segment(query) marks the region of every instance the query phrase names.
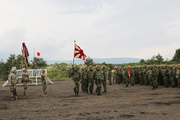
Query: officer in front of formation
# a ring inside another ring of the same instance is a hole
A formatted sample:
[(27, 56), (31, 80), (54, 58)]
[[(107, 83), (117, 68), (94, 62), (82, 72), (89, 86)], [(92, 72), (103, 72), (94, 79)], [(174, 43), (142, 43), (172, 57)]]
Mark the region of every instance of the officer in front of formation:
[(16, 67), (12, 67), (11, 72), (8, 77), (9, 80), (10, 78), (10, 84), (11, 82), (10, 88), (11, 96), (12, 100), (17, 100), (18, 96), (16, 90), (16, 82), (17, 84), (16, 77), (16, 71), (17, 73), (16, 69), (17, 71)]
[(44, 95), (44, 97), (47, 96), (47, 74), (46, 74), (44, 69), (43, 68), (41, 78), (43, 91), (44, 93), (43, 97)]
[(24, 96), (28, 96), (27, 91), (29, 79), (29, 75), (28, 71), (24, 68), (23, 67), (22, 79), (24, 90)]
[(77, 66), (74, 66), (74, 69), (71, 74), (72, 74), (73, 78), (74, 90), (74, 94), (78, 96), (79, 94), (79, 85), (80, 77), (81, 77), (80, 73), (77, 69)]

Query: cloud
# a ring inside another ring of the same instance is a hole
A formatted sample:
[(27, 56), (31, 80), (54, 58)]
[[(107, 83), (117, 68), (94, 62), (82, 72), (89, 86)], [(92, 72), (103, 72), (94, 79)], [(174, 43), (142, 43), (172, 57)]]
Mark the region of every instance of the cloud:
[[(75, 0), (62, 1), (56, 0), (34, 0), (28, 1), (20, 0), (16, 1), (10, 0), (1, 2), (0, 7), (0, 17), (1, 21), (0, 25), (2, 29), (0, 29), (0, 41), (1, 43), (0, 52), (14, 52), (18, 55), (22, 42), (26, 42), (28, 48), (32, 57), (34, 46), (36, 49), (44, 54), (45, 59), (56, 60), (70, 60), (73, 56), (73, 42), (75, 38), (78, 44), (84, 51), (87, 55), (93, 58), (127, 57), (143, 58), (147, 59), (154, 55), (161, 54), (166, 58), (170, 58), (174, 55), (175, 49), (179, 48), (180, 16), (179, 17), (180, 9), (179, 7), (180, 1), (156, 0), (147, 1), (141, 0), (122, 1), (116, 0), (111, 1), (107, 0)], [(12, 50), (7, 48), (12, 48)]]

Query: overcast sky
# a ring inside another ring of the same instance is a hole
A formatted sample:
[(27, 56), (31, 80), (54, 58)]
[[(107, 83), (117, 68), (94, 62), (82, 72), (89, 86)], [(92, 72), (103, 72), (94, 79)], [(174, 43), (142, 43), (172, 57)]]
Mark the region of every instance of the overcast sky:
[(176, 49), (180, 48), (180, 0), (0, 0), (0, 53), (8, 53), (21, 54), (21, 50), (22, 42), (25, 42), (30, 54), (30, 57), (33, 57), (33, 51), (34, 47), (40, 52), (44, 54), (44, 59), (55, 60), (70, 60), (73, 58), (74, 50), (74, 39), (76, 39), (77, 43), (84, 51), (84, 53), (92, 58), (101, 58), (124, 57), (140, 58), (147, 59), (159, 53), (165, 58), (172, 58)]

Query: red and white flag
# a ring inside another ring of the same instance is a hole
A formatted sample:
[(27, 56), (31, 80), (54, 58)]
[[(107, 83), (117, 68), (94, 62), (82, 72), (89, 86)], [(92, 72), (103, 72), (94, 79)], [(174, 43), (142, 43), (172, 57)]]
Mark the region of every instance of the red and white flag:
[(82, 49), (76, 44), (75, 43), (74, 52), (74, 58), (79, 58), (83, 60), (84, 60), (84, 65), (85, 63), (85, 58), (87, 57), (84, 53)]
[(41, 58), (43, 57), (43, 54), (41, 52), (37, 51), (34, 49), (35, 54), (34, 52), (35, 57), (34, 55), (34, 57)]

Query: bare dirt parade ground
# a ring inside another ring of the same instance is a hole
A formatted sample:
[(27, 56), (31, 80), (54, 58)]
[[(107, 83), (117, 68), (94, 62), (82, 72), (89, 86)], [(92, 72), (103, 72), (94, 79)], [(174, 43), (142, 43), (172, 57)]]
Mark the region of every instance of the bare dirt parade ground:
[[(19, 120), (23, 119), (28, 120), (34, 120), (38, 119), (47, 120), (51, 119), (52, 120), (112, 120), (121, 120), (125, 119), (140, 120), (180, 120), (180, 115), (179, 113), (180, 109), (180, 94), (177, 94), (180, 92), (179, 88), (164, 88), (164, 86), (159, 86), (158, 90), (151, 90), (152, 86), (144, 86), (138, 84), (134, 86), (124, 87), (125, 85), (123, 83), (119, 84), (107, 85), (107, 93), (102, 93), (102, 95), (98, 96), (94, 93), (95, 94), (84, 93), (80, 91), (79, 97), (75, 97), (73, 91), (73, 83), (71, 79), (67, 81), (54, 81), (55, 85), (48, 85), (48, 96), (43, 98), (42, 86), (29, 86), (27, 92), (29, 96), (23, 96), (23, 87), (17, 87), (18, 99), (17, 101), (11, 101), (10, 92), (9, 87), (0, 87), (0, 120)], [(2, 82), (0, 85), (2, 86)]]

